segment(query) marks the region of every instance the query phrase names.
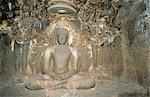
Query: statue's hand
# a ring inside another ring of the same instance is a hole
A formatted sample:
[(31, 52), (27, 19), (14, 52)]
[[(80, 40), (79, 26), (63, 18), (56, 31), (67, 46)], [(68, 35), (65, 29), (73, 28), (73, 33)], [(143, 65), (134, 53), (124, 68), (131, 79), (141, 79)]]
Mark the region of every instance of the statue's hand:
[(71, 68), (68, 70), (70, 71), (64, 74), (60, 74), (62, 75), (59, 74), (59, 75), (53, 72), (54, 71), (50, 70), (49, 74), (53, 79), (62, 80), (67, 79), (71, 77), (77, 73), (77, 69), (73, 68)]

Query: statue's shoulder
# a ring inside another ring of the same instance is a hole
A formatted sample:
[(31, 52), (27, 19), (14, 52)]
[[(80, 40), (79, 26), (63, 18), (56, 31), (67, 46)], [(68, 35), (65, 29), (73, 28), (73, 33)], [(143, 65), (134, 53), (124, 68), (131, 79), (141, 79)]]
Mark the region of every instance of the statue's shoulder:
[(54, 52), (54, 50), (56, 47), (57, 46), (53, 46), (48, 48), (45, 50), (45, 53), (50, 53)]

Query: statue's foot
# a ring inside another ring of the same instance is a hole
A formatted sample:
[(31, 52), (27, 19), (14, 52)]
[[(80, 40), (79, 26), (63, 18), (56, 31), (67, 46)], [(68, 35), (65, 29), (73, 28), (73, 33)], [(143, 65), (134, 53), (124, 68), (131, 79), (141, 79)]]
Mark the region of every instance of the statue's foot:
[(65, 80), (59, 81), (58, 82), (53, 80), (54, 79), (51, 79), (47, 76), (39, 75), (33, 76), (27, 80), (25, 84), (26, 88), (30, 89), (31, 90), (38, 90), (47, 88), (52, 89), (68, 88), (69, 89), (89, 89), (94, 87), (95, 85), (95, 80), (92, 78), (86, 75), (77, 74), (75, 75), (71, 78), (69, 80)]
[(12, 78), (14, 83), (22, 83), (26, 81), (27, 77), (26, 75), (20, 74), (16, 74), (18, 75), (14, 75), (13, 78)]
[(84, 75), (78, 74), (76, 74), (76, 75), (69, 79), (68, 84), (68, 88), (72, 88), (81, 89), (89, 89), (95, 87), (95, 79), (92, 78), (88, 76), (83, 74)]
[(52, 83), (48, 76), (38, 75), (34, 75), (36, 76), (31, 76), (31, 78), (30, 78), (26, 81), (25, 86), (27, 89), (34, 90), (39, 90), (44, 89), (49, 87)]

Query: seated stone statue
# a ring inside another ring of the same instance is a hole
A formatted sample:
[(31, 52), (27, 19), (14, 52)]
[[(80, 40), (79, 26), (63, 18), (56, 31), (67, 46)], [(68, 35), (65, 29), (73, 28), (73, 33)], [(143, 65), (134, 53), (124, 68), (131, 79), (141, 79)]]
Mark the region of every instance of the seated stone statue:
[[(78, 89), (87, 89), (91, 88), (95, 86), (95, 80), (88, 76), (87, 72), (85, 73), (81, 73), (79, 69), (80, 69), (80, 66), (78, 66), (78, 57), (79, 55), (77, 50), (69, 46), (68, 47), (67, 41), (69, 37), (69, 35), (68, 31), (62, 28), (58, 28), (60, 29), (56, 29), (57, 41), (57, 45), (54, 46), (50, 48), (47, 48), (44, 54), (44, 62), (42, 68), (43, 66), (43, 74), (36, 75), (32, 76), (29, 80), (27, 80), (25, 85), (27, 89), (35, 90), (47, 88), (55, 89), (62, 88), (67, 88), (73, 85)], [(72, 57), (72, 55), (74, 60), (73, 60), (72, 64), (70, 64), (71, 62), (70, 61)]]

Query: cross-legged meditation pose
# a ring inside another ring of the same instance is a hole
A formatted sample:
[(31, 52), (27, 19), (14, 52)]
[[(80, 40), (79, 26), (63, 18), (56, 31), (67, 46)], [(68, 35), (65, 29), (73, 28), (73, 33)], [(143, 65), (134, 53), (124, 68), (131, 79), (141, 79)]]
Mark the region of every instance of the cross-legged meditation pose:
[(78, 66), (78, 58), (79, 54), (77, 50), (68, 45), (67, 43), (69, 36), (69, 34), (67, 30), (62, 28), (59, 28), (55, 30), (56, 36), (57, 34), (56, 41), (57, 39), (57, 44), (50, 48), (47, 48), (44, 53), (44, 59), (42, 69), (43, 67), (43, 74), (39, 75), (32, 76), (29, 80), (27, 80), (25, 85), (27, 89), (35, 90), (47, 88), (55, 89), (60, 88), (68, 88), (68, 85), (73, 86), (71, 85), (76, 85), (76, 88), (79, 89), (87, 89), (91, 88), (95, 86), (95, 81), (85, 73), (80, 73), (80, 66)]

